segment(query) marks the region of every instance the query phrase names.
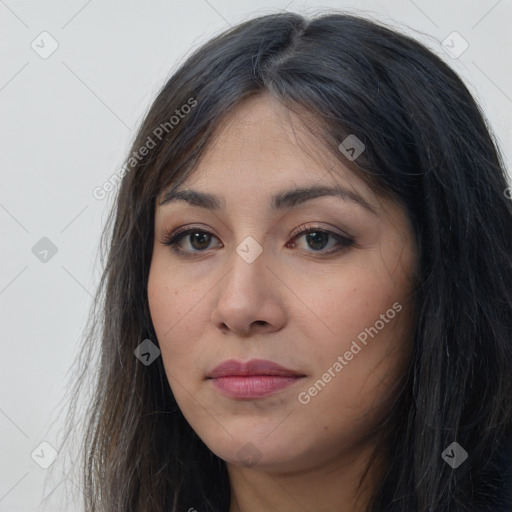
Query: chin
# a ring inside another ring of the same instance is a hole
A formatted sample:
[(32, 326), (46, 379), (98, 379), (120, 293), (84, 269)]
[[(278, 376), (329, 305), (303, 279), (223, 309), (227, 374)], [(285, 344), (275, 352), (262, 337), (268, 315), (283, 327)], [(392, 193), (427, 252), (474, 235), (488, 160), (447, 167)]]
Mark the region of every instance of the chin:
[(308, 449), (297, 440), (291, 438), (284, 430), (277, 435), (277, 431), (270, 434), (267, 429), (262, 433), (254, 432), (247, 428), (237, 433), (231, 431), (231, 436), (227, 435), (215, 440), (203, 439), (212, 452), (227, 463), (235, 466), (267, 470), (277, 470), (284, 471), (297, 469), (297, 465), (301, 465), (301, 458), (306, 462)]

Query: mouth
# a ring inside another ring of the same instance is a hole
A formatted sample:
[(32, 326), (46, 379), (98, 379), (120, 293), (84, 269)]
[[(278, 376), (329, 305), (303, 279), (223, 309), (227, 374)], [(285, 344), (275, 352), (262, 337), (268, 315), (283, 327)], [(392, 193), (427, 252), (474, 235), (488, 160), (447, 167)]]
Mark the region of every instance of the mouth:
[(292, 369), (286, 368), (271, 361), (263, 360), (252, 360), (245, 362), (233, 360), (227, 360), (219, 365), (207, 375), (206, 379), (211, 381), (214, 386), (219, 392), (232, 398), (243, 399), (251, 399), (262, 398), (271, 395), (292, 385), (305, 378), (305, 375)]

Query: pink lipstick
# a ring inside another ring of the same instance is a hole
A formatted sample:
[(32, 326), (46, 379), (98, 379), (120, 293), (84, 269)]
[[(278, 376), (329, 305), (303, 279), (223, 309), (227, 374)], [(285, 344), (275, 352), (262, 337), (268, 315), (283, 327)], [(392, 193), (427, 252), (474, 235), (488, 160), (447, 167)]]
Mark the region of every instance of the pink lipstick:
[(291, 385), (297, 382), (304, 377), (304, 375), (267, 360), (254, 359), (246, 362), (231, 360), (225, 361), (219, 365), (207, 375), (207, 379), (212, 380), (213, 385), (222, 393), (233, 398), (244, 399), (252, 399), (266, 397)]

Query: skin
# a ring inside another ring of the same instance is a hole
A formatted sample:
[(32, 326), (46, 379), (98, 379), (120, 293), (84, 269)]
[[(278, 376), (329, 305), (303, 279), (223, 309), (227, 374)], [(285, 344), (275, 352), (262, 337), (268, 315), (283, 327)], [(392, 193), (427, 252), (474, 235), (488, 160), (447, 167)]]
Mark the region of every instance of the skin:
[[(267, 94), (249, 99), (230, 114), (198, 167), (181, 187), (214, 194), (225, 201), (225, 209), (211, 210), (180, 200), (156, 207), (154, 247), (148, 286), (149, 305), (169, 384), (185, 417), (204, 443), (227, 463), (231, 486), (231, 512), (364, 511), (384, 469), (386, 456), (379, 457), (360, 488), (358, 484), (376, 442), (369, 432), (382, 418), (409, 361), (412, 341), (416, 254), (411, 225), (401, 205), (375, 195), (366, 184), (344, 165), (344, 156), (329, 155), (295, 117)], [(247, 400), (234, 399), (221, 394), (205, 376), (218, 364), (228, 359), (247, 360), (255, 358), (271, 360), (306, 376), (285, 389), (264, 398)], [(354, 201), (334, 196), (319, 197), (281, 211), (270, 209), (270, 197), (279, 192), (301, 186), (337, 184), (361, 196), (373, 212)], [(374, 325), (396, 302), (403, 308), (377, 332), (345, 366), (305, 405), (298, 400), (299, 393), (308, 391), (351, 346), (361, 332)], [(179, 244), (191, 257), (179, 255), (161, 241), (166, 231), (192, 225), (213, 235), (197, 243), (189, 234)], [(325, 246), (295, 232), (302, 225), (353, 237), (354, 243), (329, 254), (329, 250), (340, 247), (334, 238), (321, 238)], [(250, 264), (235, 250), (250, 235), (264, 251)]]

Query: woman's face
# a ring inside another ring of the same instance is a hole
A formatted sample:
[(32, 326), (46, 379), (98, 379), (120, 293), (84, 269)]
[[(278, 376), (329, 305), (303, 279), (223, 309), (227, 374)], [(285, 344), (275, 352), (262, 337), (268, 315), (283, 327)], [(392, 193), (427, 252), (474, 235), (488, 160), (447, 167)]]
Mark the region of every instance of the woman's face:
[[(321, 155), (318, 144), (285, 109), (265, 95), (252, 98), (233, 112), (195, 172), (178, 188), (190, 195), (175, 196), (156, 208), (154, 245), (148, 287), (150, 309), (170, 387), (188, 423), (212, 451), (230, 464), (277, 470), (300, 470), (335, 463), (363, 446), (369, 430), (377, 424), (396, 392), (393, 388), (403, 374), (410, 355), (413, 326), (412, 315), (416, 256), (411, 227), (402, 207), (379, 197), (327, 152)], [(162, 243), (165, 233), (179, 229), (192, 229), (172, 246)], [(297, 137), (316, 150), (306, 152)], [(337, 186), (338, 194), (325, 192)]]

